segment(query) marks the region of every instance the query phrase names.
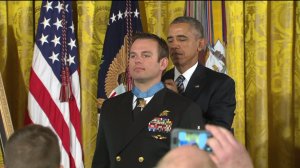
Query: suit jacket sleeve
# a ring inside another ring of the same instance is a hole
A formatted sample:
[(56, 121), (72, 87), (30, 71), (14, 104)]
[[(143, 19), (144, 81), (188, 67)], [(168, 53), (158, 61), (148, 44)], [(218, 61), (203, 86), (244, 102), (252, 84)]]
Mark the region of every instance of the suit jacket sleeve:
[[(110, 167), (109, 154), (107, 147), (107, 146), (104, 129), (103, 127), (104, 125), (103, 120), (105, 116), (104, 115), (106, 114), (103, 114), (104, 110), (102, 110), (101, 109), (100, 115), (101, 113), (100, 118), (98, 132), (96, 145), (96, 149), (94, 155), (92, 163), (92, 168), (106, 168)], [(104, 109), (104, 103), (103, 105), (103, 109)]]
[(191, 103), (186, 110), (183, 115), (180, 123), (180, 127), (182, 128), (199, 129), (199, 125), (200, 127), (200, 129), (204, 129), (204, 122), (205, 124), (203, 117), (203, 113), (199, 106), (193, 102), (191, 102)]
[(207, 120), (206, 124), (207, 123), (213, 124), (217, 125), (222, 126), (230, 130), (233, 122), (235, 106), (236, 106), (235, 91), (235, 85), (234, 81), (230, 78), (226, 78), (226, 80), (225, 81), (221, 81), (222, 83), (217, 89), (211, 99), (209, 103), (207, 112), (205, 117)]

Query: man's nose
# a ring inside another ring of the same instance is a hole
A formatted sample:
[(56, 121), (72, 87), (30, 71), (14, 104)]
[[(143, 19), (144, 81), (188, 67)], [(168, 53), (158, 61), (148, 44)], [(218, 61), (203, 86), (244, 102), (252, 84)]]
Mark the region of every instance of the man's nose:
[(141, 62), (141, 58), (142, 60), (141, 56), (135, 56), (134, 58), (134, 62), (137, 62), (135, 63), (140, 62)]
[(169, 44), (170, 48), (175, 49), (181, 48), (180, 47), (180, 45), (178, 41), (176, 40), (173, 41), (173, 42)]

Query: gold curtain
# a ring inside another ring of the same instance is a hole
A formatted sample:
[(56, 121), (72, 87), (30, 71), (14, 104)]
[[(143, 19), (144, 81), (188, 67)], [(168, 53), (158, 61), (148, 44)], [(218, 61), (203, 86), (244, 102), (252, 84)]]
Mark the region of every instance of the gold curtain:
[(82, 97), (81, 105), (82, 119), (83, 146), (84, 152), (84, 161), (85, 167), (91, 167), (92, 159), (96, 144), (97, 129), (98, 121), (97, 102), (97, 98), (98, 71), (99, 69), (106, 29), (109, 18), (109, 15), (111, 3), (110, 1), (77, 1), (77, 7), (78, 29), (77, 33), (79, 46), (80, 62), (81, 93)]
[(299, 44), (300, 23), (299, 8), (299, 2), (287, 1), (255, 1), (237, 2), (231, 1), (226, 3), (228, 39), (227, 51), (228, 55), (227, 59), (229, 68), (229, 75), (233, 77), (236, 82), (237, 98), (237, 106), (235, 122), (236, 135), (243, 143), (243, 136), (245, 136), (245, 143), (252, 157), (255, 167), (269, 168), (299, 167), (299, 146), (300, 142), (299, 135), (299, 112), (300, 76), (299, 55), (300, 51)]
[(244, 26), (243, 22), (244, 18), (243, 17), (244, 13), (243, 8), (243, 2), (227, 2), (226, 5), (226, 9), (227, 27), (228, 31), (227, 34), (227, 38), (226, 63), (228, 70), (228, 74), (234, 79), (236, 87), (236, 102), (237, 100), (236, 106), (234, 122), (233, 126), (234, 130), (235, 137), (236, 137), (241, 141), (239, 142), (245, 143), (245, 94), (244, 65), (244, 38), (243, 34), (244, 34), (243, 28)]
[[(236, 113), (234, 124), (235, 135), (239, 141), (245, 144), (253, 159), (255, 167), (272, 168), (299, 167), (300, 153), (300, 52), (300, 2), (271, 2), (267, 1), (257, 2), (226, 1), (227, 33), (228, 41), (226, 55), (228, 70), (228, 74), (235, 80), (237, 104)], [(21, 128), (23, 124), (24, 113), (26, 109), (30, 69), (31, 65), (36, 27), (39, 16), (41, 1), (0, 1), (0, 71), (2, 75), (13, 122), (15, 129)], [(83, 135), (84, 161), (86, 167), (90, 167), (94, 151), (97, 131), (97, 103), (96, 96), (97, 92), (98, 72), (109, 14), (111, 1), (76, 1), (73, 5), (79, 48), (80, 60), (82, 129)], [(168, 25), (174, 18), (184, 14), (185, 1), (143, 1), (141, 12), (147, 16), (144, 22), (148, 31), (166, 38)]]

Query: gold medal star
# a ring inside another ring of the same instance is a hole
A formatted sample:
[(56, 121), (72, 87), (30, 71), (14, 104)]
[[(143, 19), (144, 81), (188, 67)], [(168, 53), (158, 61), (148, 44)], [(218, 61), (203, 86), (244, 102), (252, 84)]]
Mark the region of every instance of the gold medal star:
[(142, 100), (139, 100), (138, 108), (139, 106), (142, 110), (146, 105), (146, 102), (143, 98)]

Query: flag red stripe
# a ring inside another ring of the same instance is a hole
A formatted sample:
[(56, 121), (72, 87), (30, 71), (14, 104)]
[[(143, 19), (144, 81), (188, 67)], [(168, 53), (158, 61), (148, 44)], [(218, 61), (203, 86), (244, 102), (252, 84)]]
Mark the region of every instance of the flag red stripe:
[(52, 126), (55, 130), (57, 134), (60, 138), (62, 142), (62, 144), (67, 153), (68, 153), (70, 161), (70, 168), (76, 168), (75, 163), (72, 155), (70, 151), (70, 133), (69, 128), (64, 119), (61, 112), (53, 101), (48, 91), (40, 80), (32, 68), (31, 70), (30, 82), (30, 86), (29, 90), (48, 118)]
[(40, 106), (43, 110), (45, 114), (48, 118), (52, 126), (55, 130), (57, 134), (60, 138), (65, 149), (67, 153), (70, 153), (70, 144), (69, 140), (70, 140), (69, 128), (66, 123), (63, 116), (62, 116), (61, 112), (53, 101), (48, 91), (40, 80), (36, 74), (33, 69), (31, 69), (30, 84), (29, 89), (31, 93)]
[(69, 151), (68, 156), (69, 154), (70, 164), (70, 168), (76, 168), (75, 162), (73, 157), (71, 153)]
[[(39, 124), (50, 128), (54, 131), (59, 140), (59, 143), (62, 144), (62, 142), (60, 138), (57, 134), (55, 130), (52, 126), (48, 117), (43, 110), (34, 97), (30, 91), (28, 98), (29, 104), (28, 108), (30, 111), (30, 113), (28, 113), (31, 121), (35, 124)], [(63, 166), (64, 167), (70, 167), (70, 160), (69, 155), (63, 146), (64, 145), (60, 145), (61, 155), (61, 163)], [(72, 148), (69, 149), (72, 150)]]
[(24, 124), (27, 125), (33, 124), (33, 122), (29, 116), (29, 112), (27, 111), (26, 110), (24, 117)]
[(69, 101), (69, 108), (71, 113), (72, 111), (72, 114), (70, 114), (70, 119), (73, 126), (75, 130), (77, 138), (81, 145), (82, 145), (81, 133), (80, 129), (81, 131), (81, 118), (79, 110), (77, 107), (75, 99), (73, 99)]

